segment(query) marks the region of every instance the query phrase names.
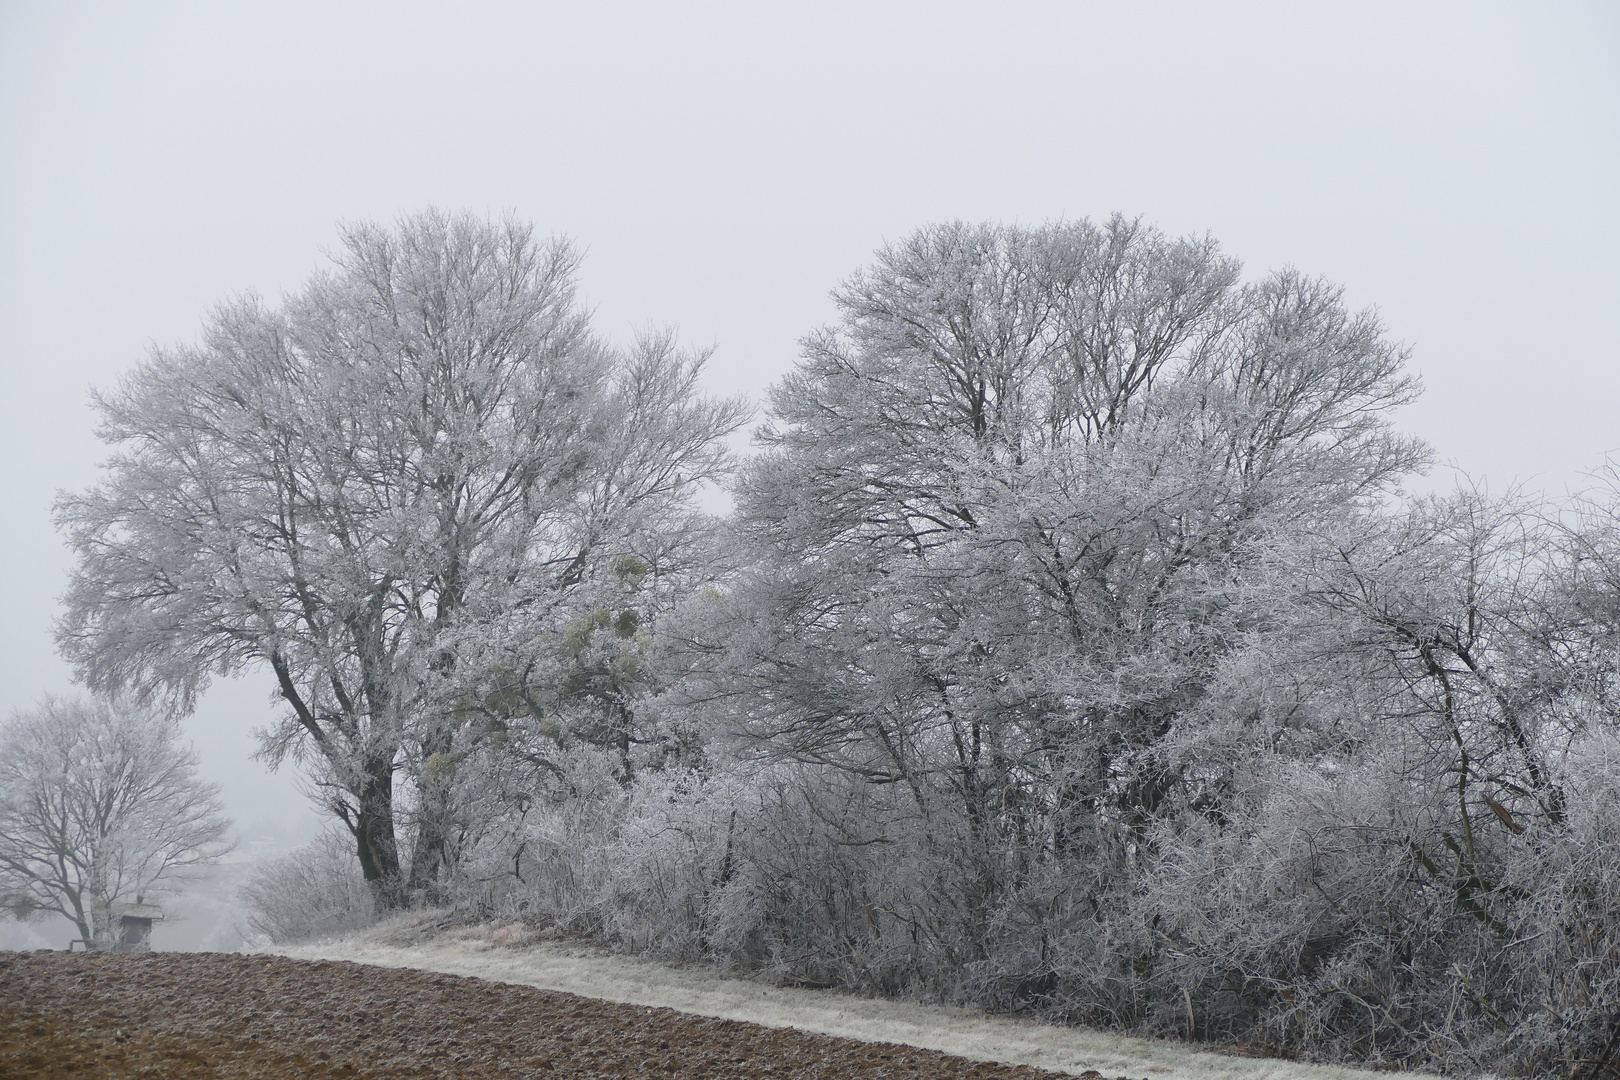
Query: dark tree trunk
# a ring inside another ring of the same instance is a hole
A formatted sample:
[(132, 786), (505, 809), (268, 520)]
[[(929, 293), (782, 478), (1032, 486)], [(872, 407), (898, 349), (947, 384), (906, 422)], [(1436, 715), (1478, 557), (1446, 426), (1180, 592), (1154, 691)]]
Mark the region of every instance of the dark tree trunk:
[(364, 879), (368, 885), (379, 910), (399, 909), (406, 904), (394, 827), (393, 798), (393, 760), (391, 756), (370, 758), (364, 765), (361, 789), (358, 793), (358, 805), (349, 826), (356, 842), (356, 848)]
[(71, 916), (79, 933), (79, 938), (84, 944), (86, 951), (91, 951), (96, 949), (98, 945), (91, 922), (84, 914), (80, 905), (76, 901), (75, 906), (76, 915)]

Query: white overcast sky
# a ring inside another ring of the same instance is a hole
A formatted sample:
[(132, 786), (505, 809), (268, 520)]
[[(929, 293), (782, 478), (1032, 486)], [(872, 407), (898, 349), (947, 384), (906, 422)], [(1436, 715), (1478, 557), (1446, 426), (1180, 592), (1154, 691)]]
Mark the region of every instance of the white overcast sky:
[[(103, 449), (93, 436), (87, 389), (111, 384), (154, 344), (192, 340), (210, 306), (243, 289), (274, 298), (312, 273), (342, 220), (392, 217), (428, 205), (518, 215), (587, 247), (582, 287), (609, 335), (672, 323), (689, 344), (716, 344), (711, 386), (756, 397), (794, 362), (797, 338), (831, 317), (827, 292), (882, 244), (928, 222), (954, 218), (1031, 223), (1125, 211), (1175, 233), (1210, 232), (1255, 273), (1289, 264), (1344, 284), (1354, 305), (1377, 305), (1393, 335), (1411, 345), (1428, 392), (1402, 419), (1446, 460), (1499, 488), (1516, 479), (1559, 492), (1620, 447), (1620, 348), (1620, 2), (1324, 3), (737, 3), (58, 3), (0, 3), (0, 506), (0, 712), (72, 688), (50, 638), (68, 558), (49, 520), (54, 493), (90, 485)], [(249, 761), (250, 729), (272, 716), (264, 678), (212, 694), (187, 727), (243, 824), (296, 807), (290, 782)]]

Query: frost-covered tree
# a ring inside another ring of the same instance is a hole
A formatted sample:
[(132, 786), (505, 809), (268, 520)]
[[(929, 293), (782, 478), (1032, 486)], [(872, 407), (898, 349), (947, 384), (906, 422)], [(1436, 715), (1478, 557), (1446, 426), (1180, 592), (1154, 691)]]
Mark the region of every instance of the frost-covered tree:
[[(360, 865), (382, 904), (398, 904), (433, 883), (452, 856), (454, 762), (489, 726), (483, 712), (459, 706), (504, 649), (488, 638), (520, 627), (536, 639), (568, 622), (616, 560), (678, 561), (681, 538), (697, 530), (696, 488), (725, 469), (722, 437), (743, 420), (741, 405), (704, 399), (696, 384), (702, 361), (657, 334), (621, 351), (593, 336), (573, 290), (578, 257), (564, 240), (539, 241), (527, 225), (426, 212), (388, 229), (364, 224), (345, 229), (332, 268), (275, 307), (248, 296), (217, 308), (199, 345), (157, 350), (113, 391), (96, 396), (104, 439), (117, 449), (96, 488), (61, 499), (57, 514), (78, 556), (58, 639), (89, 686), (190, 704), (213, 676), (268, 668), (289, 715), (266, 739), (272, 758), (295, 754), (310, 765), (326, 806), (353, 834)], [(412, 848), (402, 853), (400, 829), (408, 809)], [(395, 789), (402, 768), (411, 782), (406, 803)]]
[[(887, 249), (835, 293), (840, 321), (806, 339), (801, 364), (773, 393), (763, 453), (748, 465), (738, 490), (738, 535), (755, 565), (687, 614), (694, 674), (681, 688), (694, 713), (740, 738), (740, 749), (842, 774), (827, 789), (872, 788), (834, 805), (875, 807), (863, 823), (813, 793), (779, 800), (780, 813), (811, 834), (800, 870), (762, 872), (763, 910), (794, 921), (797, 954), (816, 948), (875, 984), (984, 978), (971, 992), (1010, 1002), (1055, 978), (1055, 941), (1107, 941), (1091, 927), (1119, 908), (1163, 818), (1221, 794), (1163, 749), (1179, 721), (1192, 718), (1216, 675), (1292, 602), (1267, 584), (1264, 555), (1285, 538), (1389, 497), (1426, 456), (1422, 444), (1392, 432), (1389, 414), (1418, 390), (1374, 315), (1347, 310), (1336, 287), (1288, 270), (1243, 283), (1238, 265), (1207, 238), (1172, 238), (1122, 218), (1030, 228), (955, 224), (928, 228)], [(874, 875), (856, 885), (833, 881), (816, 868), (861, 864)], [(803, 898), (854, 894), (841, 917)], [(1111, 955), (1108, 979), (1129, 971), (1130, 956)]]
[(227, 828), (216, 786), (197, 779), (195, 754), (181, 743), (177, 722), (167, 715), (120, 701), (46, 700), (35, 709), (15, 714), (0, 727), (0, 889), (13, 913), (24, 918), (35, 912), (53, 912), (71, 919), (89, 948), (105, 948), (110, 942), (109, 903), (157, 894), (187, 868), (210, 863), (224, 853)]
[(1152, 813), (1176, 782), (1141, 755), (1199, 695), (1214, 663), (1247, 628), (1244, 569), (1273, 537), (1351, 504), (1381, 497), (1425, 458), (1421, 445), (1389, 431), (1388, 414), (1417, 391), (1374, 315), (1346, 311), (1337, 288), (1289, 270), (1241, 285), (1238, 265), (1207, 238), (1170, 239), (1132, 220), (1027, 228), (957, 225), (931, 227), (888, 249), (836, 293), (842, 321), (806, 340), (802, 364), (774, 393), (766, 454), (747, 471), (739, 515), (766, 568), (746, 586), (749, 627), (733, 637), (733, 668), (749, 735), (800, 757), (836, 764), (878, 781), (947, 786), (972, 818), (1031, 811), (1057, 830), (1049, 841)]

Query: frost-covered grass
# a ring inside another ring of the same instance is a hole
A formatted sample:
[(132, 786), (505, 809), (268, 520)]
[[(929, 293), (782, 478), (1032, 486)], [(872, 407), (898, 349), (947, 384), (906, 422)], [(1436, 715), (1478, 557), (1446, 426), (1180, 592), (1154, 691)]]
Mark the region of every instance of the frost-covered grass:
[(595, 998), (870, 1041), (890, 1042), (940, 1051), (972, 1059), (1025, 1065), (1074, 1074), (1094, 1069), (1109, 1077), (1125, 1075), (1163, 1080), (1379, 1080), (1400, 1074), (1219, 1055), (1185, 1043), (1125, 1037), (1093, 1030), (1056, 1026), (953, 1008), (860, 998), (835, 992), (775, 987), (721, 976), (703, 967), (682, 967), (612, 954), (583, 944), (538, 940), (517, 926), (464, 928), (424, 935), (418, 916), (395, 921), (340, 939), (266, 949), (293, 958), (339, 960), (420, 969), (569, 992)]

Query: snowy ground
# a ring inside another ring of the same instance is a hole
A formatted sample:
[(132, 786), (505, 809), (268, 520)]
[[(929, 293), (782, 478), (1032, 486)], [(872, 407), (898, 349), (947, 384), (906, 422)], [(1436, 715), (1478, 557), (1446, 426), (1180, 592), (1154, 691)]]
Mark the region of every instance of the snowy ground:
[(1144, 1040), (947, 1008), (859, 998), (831, 992), (782, 988), (722, 977), (700, 967), (679, 967), (615, 955), (591, 947), (535, 940), (518, 927), (465, 929), (425, 935), (410, 920), (388, 924), (348, 938), (265, 950), (296, 958), (352, 961), (390, 967), (406, 967), (544, 988), (637, 1005), (667, 1007), (691, 1013), (871, 1041), (899, 1043), (979, 1060), (1028, 1065), (1077, 1075), (1087, 1070), (1164, 1080), (1383, 1080), (1401, 1074), (1218, 1055), (1172, 1041)]

